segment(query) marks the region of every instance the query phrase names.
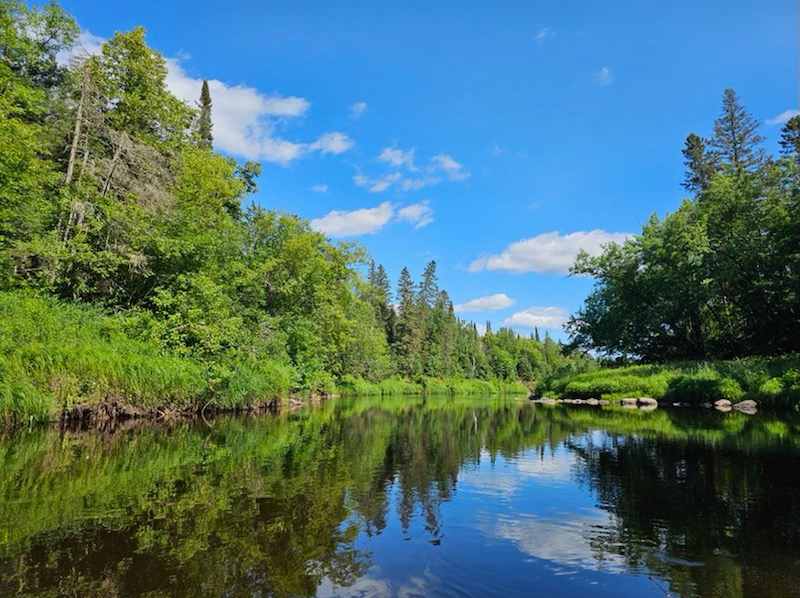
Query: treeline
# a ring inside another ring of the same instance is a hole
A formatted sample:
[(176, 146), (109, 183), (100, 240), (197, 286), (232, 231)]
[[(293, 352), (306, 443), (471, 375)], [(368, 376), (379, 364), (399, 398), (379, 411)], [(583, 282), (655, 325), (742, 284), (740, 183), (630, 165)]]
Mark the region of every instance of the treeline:
[(368, 288), (367, 297), (377, 320), (384, 330), (395, 371), (411, 379), (429, 376), (510, 380), (520, 380), (531, 383), (559, 369), (582, 366), (586, 359), (578, 354), (565, 358), (561, 345), (545, 334), (543, 340), (537, 328), (528, 338), (506, 327), (494, 332), (487, 321), (481, 335), (475, 323), (462, 321), (455, 314), (452, 302), (447, 292), (439, 288), (435, 260), (426, 265), (419, 282), (415, 284), (408, 269), (404, 267), (400, 273), (393, 305), (389, 279), (384, 268), (371, 261), (367, 277)]
[(596, 284), (584, 305), (568, 324), (574, 344), (616, 357), (630, 357), (653, 361), (783, 354), (800, 350), (800, 116), (792, 117), (781, 129), (780, 156), (770, 156), (764, 151), (757, 121), (745, 110), (733, 90), (725, 90), (721, 112), (708, 139), (690, 133), (683, 150), (687, 170), (684, 186), (691, 195), (676, 211), (661, 219), (653, 215), (640, 234), (621, 245), (609, 245), (598, 258), (581, 254), (572, 272), (594, 276)]
[[(359, 273), (368, 260), (361, 248), (331, 243), (299, 217), (242, 205), (255, 190), (260, 165), (238, 162), (213, 151), (213, 98), (204, 84), (197, 108), (182, 103), (166, 87), (166, 60), (146, 44), (143, 28), (114, 34), (95, 56), (79, 56), (73, 50), (79, 31), (73, 19), (54, 4), (38, 9), (10, 0), (0, 2), (0, 289), (19, 297), (5, 301), (7, 313), (49, 313), (57, 304), (26, 304), (30, 292), (115, 313), (114, 327), (134, 343), (144, 343), (165, 355), (201, 363), (211, 399), (227, 392), (242, 396), (285, 385), (263, 381), (288, 372), (289, 387), (324, 392), (346, 377), (375, 381), (397, 375), (412, 379), (447, 376), (532, 381), (546, 372), (572, 363), (553, 340), (522, 339), (507, 329), (481, 337), (474, 326), (457, 320), (448, 297), (436, 284), (434, 263), (430, 265), (417, 289), (406, 270), (401, 274), (397, 301), (392, 300), (384, 269), (375, 267), (366, 281)], [(23, 343), (35, 354), (39, 338), (9, 339), (2, 342), (6, 381), (12, 361), (16, 377), (28, 362), (14, 353)], [(52, 369), (34, 381), (46, 389), (69, 376), (47, 360), (33, 361)], [(92, 328), (106, 327), (91, 311)], [(104, 337), (101, 354), (114, 353)], [(20, 325), (16, 329), (34, 331), (37, 327)], [(62, 57), (76, 55), (66, 66)]]

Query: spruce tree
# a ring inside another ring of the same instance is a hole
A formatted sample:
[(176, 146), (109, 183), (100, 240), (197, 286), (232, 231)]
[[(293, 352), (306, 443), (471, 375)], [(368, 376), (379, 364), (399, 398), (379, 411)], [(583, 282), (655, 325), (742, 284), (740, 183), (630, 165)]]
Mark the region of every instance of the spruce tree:
[(212, 107), (212, 103), (208, 83), (205, 79), (202, 84), (200, 99), (199, 104), (200, 110), (197, 127), (197, 132), (199, 143), (202, 147), (211, 148), (213, 143), (211, 111)]
[(426, 306), (431, 309), (435, 304), (438, 293), (438, 283), (436, 271), (437, 265), (435, 261), (430, 261), (426, 266), (422, 276), (419, 292), (419, 301), (421, 306)]
[(706, 151), (705, 142), (701, 137), (693, 133), (687, 136), (682, 153), (684, 157), (684, 163), (686, 167), (686, 173), (682, 185), (687, 191), (694, 192), (698, 192), (706, 189), (716, 170), (716, 166), (713, 156)]
[(800, 159), (800, 114), (793, 117), (783, 126), (779, 143), (781, 147), (781, 153), (788, 156), (794, 156)]
[(749, 171), (759, 166), (764, 160), (763, 150), (758, 145), (765, 139), (757, 133), (759, 123), (753, 116), (749, 114), (741, 104), (734, 90), (726, 89), (723, 95), (723, 107), (722, 114), (716, 119), (713, 134), (709, 141), (709, 145), (713, 153), (722, 163), (731, 167), (737, 172)]

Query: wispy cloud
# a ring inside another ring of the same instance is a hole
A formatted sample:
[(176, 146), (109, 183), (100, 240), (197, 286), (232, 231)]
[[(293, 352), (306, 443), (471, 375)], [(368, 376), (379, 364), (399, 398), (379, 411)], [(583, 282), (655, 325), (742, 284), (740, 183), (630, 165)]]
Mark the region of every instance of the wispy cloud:
[(415, 229), (419, 229), (431, 224), (434, 220), (434, 213), (427, 200), (406, 206), (398, 210), (398, 219), (413, 224)]
[(515, 302), (509, 296), (504, 293), (499, 293), (481, 297), (467, 301), (454, 307), (455, 311), (461, 313), (472, 312), (491, 311), (503, 309), (511, 306)]
[(311, 190), (316, 193), (325, 193), (327, 192), (329, 188), (327, 184), (316, 184), (311, 187)]
[(531, 307), (513, 314), (504, 320), (503, 324), (510, 327), (529, 328), (531, 329), (535, 327), (553, 329), (561, 329), (569, 318), (569, 314), (562, 308), (549, 306), (551, 307)]
[(367, 102), (363, 101), (359, 101), (354, 103), (350, 106), (350, 115), (352, 119), (356, 120), (362, 117), (366, 112), (368, 108)]
[(613, 242), (621, 243), (630, 237), (631, 233), (613, 233), (598, 229), (590, 231), (581, 231), (563, 235), (556, 231), (540, 234), (511, 244), (498, 254), (481, 257), (473, 261), (469, 267), (470, 272), (502, 270), (514, 272), (567, 273), (581, 249), (592, 255), (598, 255), (606, 244)]
[(311, 220), (310, 224), (313, 229), (332, 237), (345, 237), (376, 233), (384, 227), (392, 218), (394, 214), (394, 208), (390, 202), (384, 202), (373, 208), (364, 208), (351, 211), (332, 211), (320, 218)]
[(385, 147), (378, 157), (378, 160), (398, 168), (404, 167), (412, 172), (416, 170), (414, 163), (415, 155), (415, 151), (413, 148), (409, 150), (404, 150), (394, 147)]
[(310, 224), (313, 229), (333, 237), (350, 237), (377, 233), (392, 221), (410, 223), (416, 230), (431, 224), (434, 220), (434, 213), (427, 200), (399, 208), (388, 201), (371, 208), (363, 208), (350, 211), (334, 210), (319, 218), (312, 220)]
[(767, 125), (781, 125), (785, 124), (792, 118), (796, 116), (800, 116), (800, 110), (792, 109), (788, 109), (772, 118), (766, 120)]
[(353, 140), (343, 133), (339, 132), (331, 132), (323, 135), (316, 141), (309, 145), (309, 149), (319, 151), (324, 154), (330, 154), (339, 155), (349, 150), (354, 144)]
[(464, 180), (470, 176), (470, 173), (466, 170), (462, 164), (457, 161), (450, 155), (442, 153), (434, 156), (431, 161), (434, 170), (442, 171), (451, 181), (460, 181)]
[(534, 39), (539, 46), (543, 45), (549, 40), (555, 37), (556, 33), (549, 27), (540, 27), (534, 36)]
[(593, 78), (596, 84), (600, 86), (607, 86), (612, 84), (614, 80), (614, 76), (613, 72), (609, 66), (604, 66), (594, 73)]

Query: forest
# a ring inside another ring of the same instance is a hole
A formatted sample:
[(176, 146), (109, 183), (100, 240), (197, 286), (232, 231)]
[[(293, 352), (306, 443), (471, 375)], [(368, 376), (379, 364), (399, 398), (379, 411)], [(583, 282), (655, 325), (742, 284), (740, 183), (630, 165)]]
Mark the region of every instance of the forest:
[(748, 113), (733, 90), (724, 91), (721, 112), (708, 139), (690, 133), (682, 150), (687, 170), (683, 186), (690, 195), (677, 210), (660, 219), (654, 214), (639, 233), (622, 245), (612, 244), (599, 256), (580, 255), (572, 273), (591, 276), (597, 284), (583, 306), (568, 324), (575, 345), (595, 350), (614, 358), (633, 358), (651, 362), (682, 360), (726, 359), (757, 355), (780, 355), (800, 350), (800, 116), (794, 116), (781, 128), (779, 156), (769, 156), (765, 151), (758, 121)]
[(507, 329), (480, 333), (474, 324), (457, 319), (449, 295), (438, 286), (435, 261), (428, 264), (418, 282), (404, 268), (394, 293), (388, 273), (355, 244), (331, 242), (298, 217), (269, 210), (250, 199), (260, 183), (260, 163), (240, 162), (213, 150), (213, 97), (204, 83), (195, 106), (185, 105), (165, 87), (166, 60), (146, 44), (144, 28), (114, 34), (95, 56), (75, 49), (79, 31), (76, 21), (55, 4), (33, 9), (13, 0), (0, 0), (0, 320), (0, 411), (6, 419), (50, 419), (75, 407), (111, 400), (149, 410), (247, 407), (289, 392), (313, 393), (522, 392), (546, 374), (590, 367), (591, 360), (578, 353), (568, 357), (560, 344), (536, 331), (529, 339)]

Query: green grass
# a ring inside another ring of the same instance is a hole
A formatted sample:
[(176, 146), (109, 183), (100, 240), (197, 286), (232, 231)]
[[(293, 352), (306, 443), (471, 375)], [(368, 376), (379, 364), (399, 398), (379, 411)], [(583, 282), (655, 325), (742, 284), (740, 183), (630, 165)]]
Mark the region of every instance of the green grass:
[(795, 354), (779, 357), (753, 357), (727, 361), (701, 362), (687, 362), (657, 365), (641, 365), (613, 368), (605, 368), (583, 373), (558, 377), (544, 381), (539, 390), (543, 395), (567, 398), (616, 398), (622, 396), (647, 396), (668, 401), (695, 403), (712, 402), (719, 399), (727, 399), (733, 402), (745, 399), (753, 399), (764, 405), (798, 409), (800, 405), (800, 355)]
[(483, 396), (515, 394), (527, 394), (530, 390), (520, 382), (512, 382), (493, 380), (423, 377), (418, 383), (407, 381), (397, 377), (391, 378), (375, 383), (351, 376), (344, 376), (337, 385), (337, 393), (346, 396), (392, 396), (405, 395), (450, 396), (479, 395)]
[(209, 406), (228, 409), (248, 407), (257, 402), (287, 392), (292, 378), (289, 368), (269, 361), (205, 364), (189, 358), (169, 354), (153, 344), (132, 338), (125, 331), (125, 320), (91, 307), (74, 305), (26, 293), (0, 293), (0, 419), (20, 421), (45, 421), (54, 419), (77, 405), (90, 406), (109, 401), (114, 401), (134, 410), (153, 411), (163, 409), (191, 410)]

